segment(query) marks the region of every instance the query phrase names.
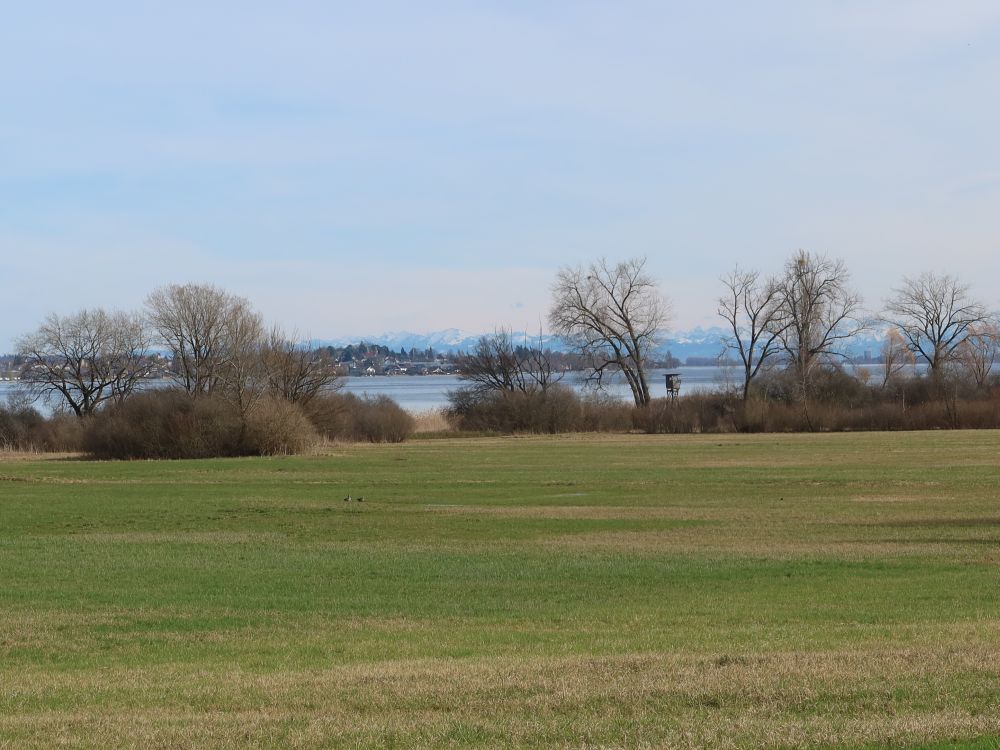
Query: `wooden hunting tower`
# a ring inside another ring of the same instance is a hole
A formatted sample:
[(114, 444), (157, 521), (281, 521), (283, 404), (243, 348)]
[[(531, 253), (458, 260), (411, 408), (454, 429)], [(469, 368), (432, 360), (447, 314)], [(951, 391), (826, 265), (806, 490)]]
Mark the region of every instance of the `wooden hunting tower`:
[(671, 399), (675, 399), (679, 394), (681, 383), (681, 375), (678, 373), (666, 373), (665, 378), (666, 388), (668, 395)]

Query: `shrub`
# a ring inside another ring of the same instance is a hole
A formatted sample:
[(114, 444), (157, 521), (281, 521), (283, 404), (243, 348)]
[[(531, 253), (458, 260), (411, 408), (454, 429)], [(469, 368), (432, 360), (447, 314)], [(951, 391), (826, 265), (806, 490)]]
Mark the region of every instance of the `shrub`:
[(68, 415), (57, 415), (47, 419), (30, 406), (0, 407), (0, 450), (29, 451), (75, 451), (80, 449), (83, 429), (78, 418)]
[(84, 449), (100, 458), (134, 459), (141, 458), (197, 458), (244, 455), (251, 453), (242, 442), (242, 424), (236, 411), (221, 399), (208, 396), (193, 398), (181, 391), (164, 390), (146, 392), (134, 395), (121, 405), (96, 414), (85, 421)]
[(28, 408), (12, 409), (0, 406), (0, 450), (30, 450), (34, 448), (30, 435), (33, 429), (42, 419), (41, 415), (34, 409)]
[(374, 443), (396, 443), (404, 441), (413, 434), (415, 427), (415, 419), (388, 396), (381, 395), (373, 398), (369, 397), (362, 398), (350, 397), (348, 412), (351, 418), (352, 438), (359, 441), (366, 441)]
[(29, 432), (29, 436), (32, 443), (38, 450), (57, 452), (73, 452), (82, 450), (85, 432), (83, 423), (76, 415), (66, 414), (60, 414), (47, 419), (42, 418)]
[(333, 439), (347, 439), (348, 434), (351, 430), (351, 420), (348, 400), (356, 398), (352, 395), (333, 392), (318, 395), (308, 401), (303, 408), (306, 416), (315, 429), (321, 436)]
[(402, 442), (412, 435), (416, 426), (415, 419), (388, 396), (366, 397), (360, 398), (352, 394), (331, 393), (318, 396), (310, 401), (305, 415), (320, 434), (332, 439), (379, 443), (386, 442)]
[(627, 432), (633, 428), (632, 405), (616, 397), (601, 391), (593, 391), (585, 394), (581, 399), (580, 421), (577, 429), (588, 432)]
[(731, 392), (714, 392), (693, 394), (675, 399), (653, 399), (646, 407), (633, 409), (633, 423), (636, 429), (650, 433), (732, 432), (739, 428), (738, 410), (739, 402)]
[(750, 399), (739, 411), (739, 430), (749, 432), (788, 432), (880, 430), (975, 429), (1000, 427), (1000, 401), (987, 399), (975, 400), (939, 400), (909, 404), (897, 396), (860, 405), (814, 402), (793, 404), (770, 402), (759, 399)]
[(268, 398), (257, 404), (244, 421), (233, 406), (224, 400), (210, 395), (194, 398), (179, 390), (158, 390), (135, 394), (121, 405), (98, 413), (82, 421), (84, 429), (83, 448), (98, 458), (117, 459), (174, 459), (286, 454), (303, 452), (317, 440), (316, 431), (298, 406), (278, 398)]
[(319, 436), (313, 425), (300, 407), (282, 398), (270, 397), (259, 403), (247, 418), (243, 438), (244, 446), (247, 452), (257, 455), (285, 455), (303, 453), (316, 443)]
[(464, 431), (508, 433), (557, 433), (578, 430), (583, 420), (583, 409), (580, 397), (570, 388), (557, 385), (546, 389), (528, 392), (499, 390), (487, 391), (469, 388), (459, 389), (448, 394), (449, 404), (446, 415), (455, 428)]

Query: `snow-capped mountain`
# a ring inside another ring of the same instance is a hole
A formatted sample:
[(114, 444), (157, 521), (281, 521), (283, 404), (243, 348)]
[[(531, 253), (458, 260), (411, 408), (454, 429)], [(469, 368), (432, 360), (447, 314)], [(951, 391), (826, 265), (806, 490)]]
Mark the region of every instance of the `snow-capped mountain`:
[[(683, 361), (689, 357), (714, 358), (724, 353), (731, 334), (727, 329), (720, 327), (703, 328), (699, 327), (686, 331), (667, 331), (657, 351), (662, 354), (669, 351), (673, 356)], [(843, 353), (856, 358), (870, 358), (879, 356), (885, 333), (880, 330), (867, 330), (851, 338), (843, 349)], [(728, 356), (735, 356), (730, 351)]]
[(712, 358), (717, 357), (722, 353), (727, 332), (721, 327), (702, 328), (698, 327), (687, 331), (669, 331), (665, 332), (657, 349), (657, 353), (664, 354), (668, 352), (673, 356), (683, 361), (690, 357)]
[[(423, 350), (431, 348), (440, 353), (453, 353), (460, 350), (467, 352), (474, 348), (480, 337), (492, 332), (475, 333), (456, 328), (450, 328), (425, 334), (405, 331), (368, 335), (354, 335), (325, 339), (313, 339), (302, 343), (310, 348), (329, 346), (342, 347), (363, 342), (370, 344), (385, 346), (393, 350)], [(687, 331), (666, 331), (657, 350), (660, 355), (669, 352), (675, 357), (683, 361), (689, 357), (708, 358), (718, 357), (724, 351), (727, 332), (723, 327), (698, 327)], [(854, 356), (863, 356), (867, 353), (877, 355), (882, 344), (882, 333), (877, 330), (854, 337), (848, 348), (848, 353)], [(542, 336), (543, 347), (562, 351), (567, 347), (557, 336)], [(527, 332), (514, 332), (515, 341), (520, 343), (522, 337), (527, 344), (534, 346), (538, 343), (538, 335)]]
[(370, 344), (384, 346), (390, 349), (408, 351), (412, 349), (424, 350), (430, 348), (442, 353), (451, 353), (459, 350), (467, 351), (473, 348), (482, 334), (469, 332), (456, 328), (427, 333), (417, 333), (404, 331), (367, 335), (351, 335), (328, 339), (313, 339), (305, 342), (310, 348), (330, 346), (342, 347), (363, 342)]

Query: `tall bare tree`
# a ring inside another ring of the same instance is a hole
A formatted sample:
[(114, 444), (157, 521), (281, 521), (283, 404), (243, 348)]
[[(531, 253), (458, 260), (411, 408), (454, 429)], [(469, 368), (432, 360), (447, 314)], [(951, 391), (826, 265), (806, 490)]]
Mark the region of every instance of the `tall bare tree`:
[(508, 329), (501, 328), (489, 336), (481, 336), (474, 350), (461, 361), (462, 379), (470, 383), (470, 389), (481, 394), (496, 392), (516, 392), (527, 393), (545, 389), (559, 379), (559, 374), (553, 373), (550, 358), (544, 349), (541, 333), (538, 338), (537, 345), (532, 346), (529, 342), (519, 346), (515, 344), (513, 333)]
[(322, 391), (332, 389), (336, 386), (337, 374), (331, 363), (296, 344), (294, 332), (291, 337), (274, 327), (269, 333), (264, 353), (264, 360), (270, 392), (293, 403), (306, 404)]
[(230, 312), (225, 322), (222, 355), (217, 372), (217, 393), (230, 402), (244, 422), (268, 390), (268, 375), (264, 354), (266, 346), (265, 330), (261, 317), (247, 307), (236, 305)]
[(88, 416), (107, 402), (121, 402), (131, 394), (150, 369), (148, 356), (149, 340), (142, 322), (136, 315), (93, 309), (66, 316), (48, 315), (38, 330), (19, 339), (17, 343), (18, 352), (25, 360), (21, 381), (35, 397), (56, 394), (79, 417)]
[(955, 360), (971, 378), (977, 387), (981, 389), (985, 387), (1000, 348), (1000, 325), (994, 320), (974, 324), (968, 327), (965, 336), (955, 351)]
[(907, 366), (915, 365), (915, 359), (901, 333), (895, 328), (890, 328), (887, 332), (881, 348), (882, 361), (881, 372), (881, 387), (884, 391), (898, 374)]
[(818, 364), (844, 354), (840, 347), (865, 327), (861, 299), (849, 286), (850, 274), (842, 261), (800, 250), (786, 262), (783, 276), (778, 283), (780, 305), (774, 323), (781, 346), (803, 392), (807, 397), (812, 375)]
[(174, 358), (173, 378), (188, 394), (197, 395), (212, 392), (223, 382), (224, 372), (240, 347), (239, 339), (244, 339), (249, 327), (259, 327), (261, 323), (246, 299), (232, 295), (213, 285), (196, 284), (162, 286), (150, 294), (146, 301), (148, 320), (163, 344), (169, 348)]
[(591, 378), (600, 383), (605, 375), (612, 372), (620, 372), (630, 387), (636, 406), (646, 406), (651, 399), (646, 369), (646, 361), (668, 319), (668, 307), (654, 280), (645, 270), (646, 258), (634, 258), (612, 265), (603, 258), (585, 267), (564, 268), (559, 271), (553, 289), (553, 304), (549, 314), (550, 326), (555, 333), (564, 337), (591, 362)]
[(943, 371), (943, 366), (954, 359), (957, 349), (968, 334), (971, 327), (987, 322), (990, 316), (984, 305), (970, 297), (970, 285), (962, 283), (952, 275), (926, 272), (914, 278), (904, 278), (901, 286), (895, 289), (885, 305), (883, 316), (885, 320), (898, 328), (913, 353), (926, 361), (934, 378), (938, 378)]
[(780, 336), (783, 332), (783, 321), (780, 316), (782, 299), (781, 286), (777, 280), (762, 278), (759, 271), (737, 268), (721, 278), (725, 291), (718, 301), (718, 315), (724, 319), (729, 330), (726, 346), (738, 354), (743, 368), (742, 396), (746, 401), (752, 380), (757, 376), (768, 360), (781, 352)]

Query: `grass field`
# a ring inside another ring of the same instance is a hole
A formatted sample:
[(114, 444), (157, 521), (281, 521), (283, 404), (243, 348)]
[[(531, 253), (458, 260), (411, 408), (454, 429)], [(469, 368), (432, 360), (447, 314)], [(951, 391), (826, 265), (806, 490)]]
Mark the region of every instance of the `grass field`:
[[(396, 446), (342, 446), (316, 457), (175, 462), (98, 463), (75, 460), (0, 459), (0, 747), (630, 747), (961, 747), (997, 750), (1000, 733), (1000, 433), (996, 432), (764, 436), (638, 436), (423, 440)], [(341, 502), (348, 491), (365, 502)]]

